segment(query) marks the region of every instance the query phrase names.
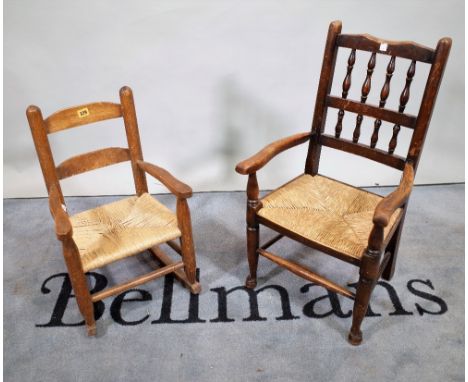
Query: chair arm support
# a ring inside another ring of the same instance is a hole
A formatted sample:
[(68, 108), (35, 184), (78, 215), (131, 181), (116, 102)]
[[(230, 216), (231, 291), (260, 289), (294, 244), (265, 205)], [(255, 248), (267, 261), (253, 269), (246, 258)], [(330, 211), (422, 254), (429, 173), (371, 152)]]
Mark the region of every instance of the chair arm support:
[(301, 133), (273, 142), (251, 157), (237, 164), (236, 171), (241, 174), (245, 175), (254, 173), (260, 169), (265, 165), (273, 158), (280, 153), (288, 149), (303, 143), (309, 140), (312, 132), (307, 132), (305, 133)]
[(375, 208), (373, 219), (373, 223), (381, 227), (386, 227), (389, 223), (391, 217), (393, 213), (407, 202), (411, 192), (414, 180), (414, 169), (412, 163), (406, 163), (404, 169), (401, 181), (397, 189), (380, 201)]
[(138, 160), (137, 163), (138, 167), (165, 185), (169, 190), (173, 194), (178, 198), (183, 199), (190, 198), (192, 195), (192, 190), (189, 186), (182, 182), (177, 179), (166, 170), (150, 163)]
[(54, 219), (55, 225), (55, 230), (57, 237), (61, 242), (68, 238), (71, 238), (73, 232), (71, 222), (68, 214), (65, 209), (65, 205), (62, 203), (60, 194), (56, 186), (52, 185), (49, 190), (49, 205), (50, 211)]

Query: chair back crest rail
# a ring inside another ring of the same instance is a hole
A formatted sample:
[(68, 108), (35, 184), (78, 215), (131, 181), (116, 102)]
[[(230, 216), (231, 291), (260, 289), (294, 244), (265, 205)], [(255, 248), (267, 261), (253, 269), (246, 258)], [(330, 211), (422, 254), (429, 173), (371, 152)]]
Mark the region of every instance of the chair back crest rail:
[[(143, 159), (132, 92), (129, 87), (123, 87), (120, 91), (120, 103), (103, 102), (89, 103), (64, 109), (56, 112), (44, 119), (41, 110), (36, 106), (30, 106), (26, 113), (31, 129), (39, 160), (49, 194), (52, 186), (56, 188), (54, 193), (63, 201), (63, 196), (59, 181), (63, 179), (89, 171), (126, 161), (131, 161), (135, 185), (138, 196), (147, 191), (147, 186), (145, 174), (138, 166), (136, 162)], [(65, 160), (59, 164), (55, 164), (49, 141), (48, 135), (68, 129), (115, 118), (123, 118), (126, 132), (128, 148), (110, 147), (78, 155)]]
[(120, 104), (105, 102), (99, 102), (95, 103), (91, 103), (68, 108), (55, 112), (45, 119), (45, 125), (48, 133), (52, 133), (75, 127), (109, 119), (122, 117), (122, 112)]
[[(324, 146), (361, 156), (400, 170), (404, 169), (405, 162), (411, 162), (416, 170), (436, 98), (451, 46), (451, 38), (442, 38), (434, 49), (409, 41), (393, 41), (381, 39), (367, 34), (357, 35), (341, 34), (341, 22), (336, 21), (330, 24), (325, 49), (313, 121), (305, 172), (314, 176), (318, 171), (321, 149)], [(431, 65), (425, 86), (417, 116), (404, 112), (410, 97), (411, 85), (416, 72), (418, 62)], [(398, 111), (385, 107), (391, 90), (391, 81), (396, 67), (409, 59), (409, 64), (406, 70), (406, 79), (403, 87), (400, 91)], [(360, 100), (349, 99), (349, 92), (353, 82), (357, 50), (368, 54), (367, 71), (364, 81), (361, 86)], [(335, 71), (337, 53), (340, 48), (350, 48), (340, 97), (331, 95), (331, 88)], [(380, 90), (378, 106), (367, 103), (368, 96), (374, 85), (372, 81), (377, 60), (385, 60), (386, 64), (385, 80)], [(408, 151), (405, 157), (395, 154), (401, 127), (409, 129), (412, 135)], [(390, 139), (384, 150), (376, 147), (379, 140), (379, 133), (383, 121), (390, 123), (393, 127)], [(342, 138), (343, 120), (346, 112), (357, 114), (351, 139)], [(338, 109), (333, 135), (324, 133), (327, 112), (329, 108)], [(364, 117), (373, 118), (373, 128), (369, 142), (362, 142), (361, 128)]]

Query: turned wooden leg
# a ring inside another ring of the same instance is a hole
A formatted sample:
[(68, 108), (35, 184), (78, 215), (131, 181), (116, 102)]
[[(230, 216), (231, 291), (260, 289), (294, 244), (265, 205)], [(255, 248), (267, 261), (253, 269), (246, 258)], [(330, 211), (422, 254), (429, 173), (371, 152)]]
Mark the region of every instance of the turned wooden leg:
[(371, 294), (376, 282), (375, 280), (369, 279), (361, 276), (359, 280), (353, 311), (353, 316), (352, 325), (348, 336), (349, 342), (353, 345), (359, 345), (362, 341), (362, 333), (360, 329), (363, 320), (367, 311), (370, 299)]
[(259, 246), (259, 225), (256, 218), (256, 212), (259, 205), (259, 191), (258, 184), (255, 173), (249, 175), (247, 187), (247, 214), (246, 218), (247, 228), (247, 254), (249, 266), (249, 274), (246, 279), (245, 286), (251, 289), (255, 288), (257, 284), (257, 278), (258, 256), (257, 250)]
[(349, 342), (353, 345), (359, 345), (362, 341), (361, 325), (367, 311), (372, 291), (377, 281), (380, 258), (380, 252), (378, 251), (368, 250), (363, 257), (363, 263), (361, 267), (360, 274), (353, 311), (352, 325), (348, 336)]
[(196, 279), (196, 262), (192, 231), (190, 211), (186, 199), (177, 199), (177, 208), (176, 206), (178, 223), (182, 234), (180, 239), (181, 245), (181, 249), (185, 272), (187, 279), (191, 285), (191, 292), (198, 295), (201, 291), (201, 286)]
[(87, 280), (83, 270), (78, 251), (75, 244), (69, 238), (63, 242), (63, 248), (64, 256), (72, 286), (75, 294), (78, 307), (85, 321), (88, 336), (92, 336), (96, 335), (96, 325), (94, 315), (94, 307), (89, 290)]
[(245, 285), (247, 288), (254, 289), (257, 284), (257, 279), (258, 255), (257, 251), (259, 244), (259, 229), (257, 224), (257, 227), (251, 227), (247, 226), (247, 254), (249, 266), (249, 274), (246, 279)]

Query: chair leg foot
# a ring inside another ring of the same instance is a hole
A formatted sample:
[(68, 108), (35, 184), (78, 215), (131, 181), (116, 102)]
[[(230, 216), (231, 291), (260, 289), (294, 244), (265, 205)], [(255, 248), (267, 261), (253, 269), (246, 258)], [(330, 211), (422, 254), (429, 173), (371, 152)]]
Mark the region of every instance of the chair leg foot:
[(91, 325), (86, 325), (87, 333), (87, 335), (91, 337), (91, 336), (95, 336), (96, 334), (96, 325), (95, 323)]
[(90, 293), (88, 288), (85, 274), (81, 273), (71, 274), (70, 275), (71, 282), (75, 293), (76, 299), (77, 304), (80, 312), (85, 320), (88, 336), (94, 336), (96, 333), (96, 324), (94, 314), (94, 305), (92, 301)]
[(201, 292), (201, 287), (196, 278), (196, 261), (191, 224), (190, 211), (186, 199), (177, 199), (177, 208), (176, 208), (178, 223), (182, 234), (180, 238), (181, 246), (181, 253), (184, 265), (185, 274), (191, 293), (198, 294)]
[(257, 282), (256, 278), (252, 278), (249, 274), (249, 276), (247, 276), (245, 283), (245, 287), (249, 289), (253, 289), (257, 286)]
[(361, 267), (359, 281), (357, 287), (352, 317), (352, 323), (348, 338), (349, 342), (354, 346), (361, 344), (362, 340), (361, 324), (367, 312), (371, 295), (374, 287), (377, 282), (381, 251), (371, 250), (367, 250), (363, 257), (363, 264)]
[(202, 290), (201, 285), (199, 282), (196, 282), (190, 285), (190, 290), (192, 294), (200, 294), (201, 290)]
[(362, 333), (360, 330), (355, 333), (352, 332), (354, 331), (350, 331), (348, 336), (348, 340), (351, 345), (357, 346), (361, 344), (362, 342)]

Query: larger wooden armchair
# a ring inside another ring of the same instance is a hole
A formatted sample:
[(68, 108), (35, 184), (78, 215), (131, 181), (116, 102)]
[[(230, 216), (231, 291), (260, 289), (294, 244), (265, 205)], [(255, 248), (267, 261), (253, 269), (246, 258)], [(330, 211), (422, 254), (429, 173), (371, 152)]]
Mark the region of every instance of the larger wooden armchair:
[[(451, 46), (451, 38), (441, 38), (435, 50), (410, 42), (398, 42), (382, 40), (368, 35), (351, 35), (341, 34), (341, 21), (335, 21), (330, 24), (326, 43), (311, 132), (302, 133), (272, 143), (252, 157), (238, 164), (236, 168), (237, 173), (248, 175), (247, 194), (247, 250), (250, 273), (246, 281), (246, 288), (256, 288), (258, 256), (261, 255), (301, 277), (347, 297), (355, 299), (352, 326), (348, 337), (351, 344), (358, 345), (362, 342), (361, 324), (367, 311), (371, 293), (376, 283), (381, 276), (388, 280), (393, 276), (403, 223), (414, 179), (437, 94)], [(397, 169), (403, 172), (400, 184), (394, 192), (384, 198), (318, 174), (322, 145), (328, 147), (361, 156)], [(358, 267), (360, 275), (356, 293), (323, 277), (309, 269), (271, 253), (266, 249), (284, 236), (291, 238)], [(305, 142), (310, 142), (303, 174), (260, 199), (256, 173), (274, 157), (281, 152)], [(430, 64), (430, 69), (418, 114), (414, 116), (404, 112), (417, 61)], [(410, 63), (398, 111), (384, 108), (390, 89), (390, 82), (398, 58), (410, 59)], [(357, 50), (370, 52), (367, 67), (367, 74), (361, 89), (361, 97), (359, 101), (347, 99)], [(378, 106), (366, 104), (377, 56), (382, 59), (389, 55), (386, 78), (380, 92), (380, 101)], [(347, 71), (342, 86), (342, 98), (331, 96), (331, 88), (337, 54), (339, 48), (350, 48)], [(406, 157), (399, 156), (394, 153), (401, 125), (412, 130), (412, 137)], [(389, 121), (393, 126), (393, 134), (386, 151), (376, 147), (382, 121)], [(352, 140), (341, 137), (344, 112), (357, 114)], [(370, 142), (359, 142), (363, 116), (374, 118), (374, 127)], [(324, 134), (327, 111), (330, 107), (339, 110), (334, 135)], [(280, 233), (263, 245), (259, 245), (259, 223)]]
[[(44, 119), (38, 106), (29, 106), (26, 112), (49, 196), (50, 211), (54, 219), (57, 238), (62, 242), (63, 253), (80, 312), (84, 317), (88, 335), (95, 335), (96, 331), (93, 303), (126, 290), (173, 272), (178, 279), (194, 293), (199, 293), (201, 289), (196, 279), (196, 263), (192, 236), (190, 212), (186, 199), (191, 197), (192, 191), (190, 187), (176, 179), (164, 169), (143, 161), (132, 90), (128, 87), (123, 87), (120, 91), (120, 104), (103, 102), (78, 106), (59, 111)], [(71, 216), (68, 215), (59, 181), (67, 177), (125, 161), (130, 161), (137, 195)], [(129, 148), (107, 148), (73, 157), (56, 166), (52, 154), (48, 138), (48, 134), (91, 123), (119, 117), (123, 117)], [(91, 294), (88, 288), (85, 272), (98, 268), (139, 253), (149, 249), (164, 266), (149, 273), (122, 284), (111, 287), (97, 293)], [(176, 215), (149, 194), (145, 173), (149, 174), (166, 186), (177, 198)], [(182, 256), (182, 261), (173, 262), (157, 245), (166, 243)], [(173, 239), (180, 239), (180, 246), (176, 243)]]

